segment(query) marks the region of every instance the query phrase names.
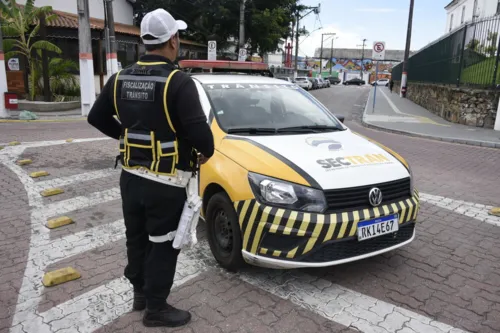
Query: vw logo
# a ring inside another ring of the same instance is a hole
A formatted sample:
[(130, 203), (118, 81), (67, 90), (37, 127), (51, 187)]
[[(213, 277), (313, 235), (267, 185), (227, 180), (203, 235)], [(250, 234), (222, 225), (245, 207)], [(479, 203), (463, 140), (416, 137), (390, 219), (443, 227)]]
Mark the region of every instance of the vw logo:
[(333, 151), (339, 150), (343, 147), (341, 143), (331, 139), (325, 138), (311, 137), (306, 139), (306, 143), (314, 147), (317, 147), (321, 145), (328, 145), (328, 150)]
[(380, 189), (375, 187), (376, 188), (372, 188), (369, 193), (369, 201), (372, 206), (376, 207), (380, 205), (382, 201), (383, 197), (382, 193)]

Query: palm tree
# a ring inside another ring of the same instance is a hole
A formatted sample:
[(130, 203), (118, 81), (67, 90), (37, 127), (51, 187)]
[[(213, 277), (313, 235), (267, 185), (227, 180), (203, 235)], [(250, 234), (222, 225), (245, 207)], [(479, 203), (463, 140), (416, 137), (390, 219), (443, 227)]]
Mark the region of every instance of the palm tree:
[[(74, 92), (75, 90), (79, 90), (79, 85), (77, 79), (71, 72), (78, 69), (78, 64), (72, 60), (56, 57), (50, 59), (48, 65), (48, 71), (50, 79), (50, 86), (52, 95), (55, 97), (62, 95), (66, 95), (67, 92)], [(43, 91), (43, 81), (40, 75), (42, 71), (41, 66), (41, 61), (36, 61), (36, 72), (37, 92), (41, 94)]]
[(2, 18), (2, 33), (6, 36), (16, 38), (10, 38), (4, 39), (4, 43), (5, 57), (8, 59), (15, 55), (19, 55), (24, 56), (28, 65), (30, 73), (29, 86), (30, 99), (34, 101), (36, 93), (36, 72), (37, 68), (36, 63), (37, 50), (44, 50), (61, 54), (61, 49), (52, 43), (42, 40), (35, 41), (37, 35), (40, 28), (40, 17), (45, 17), (45, 22), (49, 22), (57, 18), (52, 13), (52, 6), (45, 6), (38, 8), (34, 6), (35, 0), (27, 0), (25, 6), (21, 7), (16, 4), (15, 0), (4, 0), (9, 3), (6, 5), (0, 0), (0, 15)]

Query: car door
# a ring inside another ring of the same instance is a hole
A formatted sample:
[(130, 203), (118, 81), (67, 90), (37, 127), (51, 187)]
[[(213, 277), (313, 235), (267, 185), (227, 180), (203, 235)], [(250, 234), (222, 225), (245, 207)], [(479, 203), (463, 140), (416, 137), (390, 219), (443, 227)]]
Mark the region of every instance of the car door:
[[(198, 80), (194, 79), (195, 84), (197, 88), (200, 101), (202, 107), (205, 114), (206, 115), (209, 126), (211, 126), (212, 122), (213, 119), (214, 121), (214, 116), (211, 104), (205, 91), (202, 85)], [(200, 192), (200, 183), (204, 167), (204, 165), (200, 166), (200, 170), (196, 175), (198, 185), (198, 189)], [(199, 193), (200, 197), (202, 197), (202, 193)]]

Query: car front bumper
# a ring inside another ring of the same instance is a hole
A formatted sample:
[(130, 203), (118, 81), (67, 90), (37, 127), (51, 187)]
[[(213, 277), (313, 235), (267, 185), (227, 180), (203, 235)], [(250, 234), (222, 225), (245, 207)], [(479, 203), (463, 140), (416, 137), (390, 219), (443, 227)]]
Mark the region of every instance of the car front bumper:
[[(256, 200), (251, 200), (236, 202), (235, 206), (239, 219), (243, 241), (242, 255), (247, 262), (254, 265), (272, 268), (322, 267), (336, 265), (369, 257), (392, 250), (410, 243), (415, 237), (415, 223), (420, 206), (418, 193), (415, 189), (414, 195), (407, 199), (374, 208), (367, 208), (361, 210), (328, 214), (319, 214), (298, 212), (259, 204)], [(390, 215), (399, 214), (399, 230), (393, 233), (383, 235), (363, 241), (357, 241), (357, 223), (363, 221)]]

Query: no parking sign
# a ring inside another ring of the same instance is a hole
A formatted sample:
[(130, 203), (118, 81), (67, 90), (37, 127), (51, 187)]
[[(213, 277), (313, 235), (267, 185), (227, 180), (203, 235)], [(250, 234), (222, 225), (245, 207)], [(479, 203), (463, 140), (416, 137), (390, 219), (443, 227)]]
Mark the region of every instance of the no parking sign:
[(384, 60), (385, 58), (385, 42), (381, 41), (375, 41), (373, 45), (372, 54), (372, 60)]

